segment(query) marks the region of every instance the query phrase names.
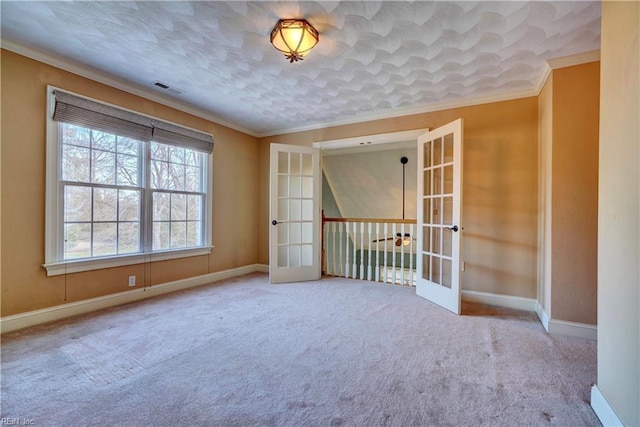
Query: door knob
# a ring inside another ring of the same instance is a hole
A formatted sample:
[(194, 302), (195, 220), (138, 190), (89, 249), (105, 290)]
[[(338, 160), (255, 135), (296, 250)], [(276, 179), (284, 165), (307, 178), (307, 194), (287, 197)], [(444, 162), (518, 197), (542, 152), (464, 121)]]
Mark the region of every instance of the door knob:
[(451, 227), (446, 227), (446, 228), (455, 232), (457, 232), (459, 229), (457, 225), (455, 225)]
[(273, 226), (274, 224), (274, 226), (278, 224), (278, 221), (276, 220), (271, 220), (273, 221), (271, 222)]

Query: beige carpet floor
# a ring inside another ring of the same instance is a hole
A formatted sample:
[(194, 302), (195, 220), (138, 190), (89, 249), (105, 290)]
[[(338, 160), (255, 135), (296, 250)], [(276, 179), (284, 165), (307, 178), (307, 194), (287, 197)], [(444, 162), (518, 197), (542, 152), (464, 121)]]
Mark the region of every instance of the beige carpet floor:
[(422, 426), (533, 426), (544, 425), (583, 426), (600, 425), (589, 405), (590, 386), (596, 381), (596, 342), (547, 335), (533, 313), (465, 303), (463, 316), (456, 316), (415, 295), (415, 289), (362, 281), (330, 278), (317, 282), (270, 285), (265, 274), (255, 274), (3, 335), (2, 339), (1, 417), (31, 420), (37, 426), (165, 426), (188, 425), (215, 426)]

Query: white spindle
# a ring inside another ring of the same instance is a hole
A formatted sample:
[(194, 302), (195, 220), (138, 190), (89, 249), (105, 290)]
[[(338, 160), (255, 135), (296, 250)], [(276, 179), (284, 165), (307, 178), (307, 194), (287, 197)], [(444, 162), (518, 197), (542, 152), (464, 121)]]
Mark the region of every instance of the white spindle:
[(352, 278), (357, 278), (358, 269), (357, 266), (357, 244), (356, 246), (357, 238), (357, 224), (355, 221), (352, 228), (353, 232), (353, 255), (352, 274)]
[(396, 251), (397, 227), (395, 223), (393, 223), (392, 226), (392, 233), (393, 237), (392, 244), (392, 282), (390, 283), (395, 284), (396, 282)]
[(344, 255), (345, 262), (345, 266), (344, 277), (349, 277), (349, 227), (349, 223), (345, 222), (343, 227), (345, 240), (345, 257)]
[(405, 229), (405, 225), (403, 222), (400, 226), (401, 232), (401, 237), (400, 258), (401, 256), (400, 263), (400, 283), (398, 284), (404, 285), (405, 283), (404, 260), (405, 250), (404, 241)]
[(375, 281), (380, 281), (380, 260), (379, 241), (380, 237), (379, 232), (379, 223), (376, 223), (375, 229), (376, 249), (376, 255), (375, 276)]
[(359, 278), (363, 280), (364, 280), (365, 277), (364, 272), (364, 252), (363, 254), (364, 248), (364, 224), (362, 221), (360, 224), (360, 265)]
[(412, 286), (414, 285), (414, 267), (413, 263), (414, 247), (413, 241), (414, 237), (414, 233), (415, 233), (413, 224), (409, 225), (410, 242), (409, 249), (410, 247), (409, 254), (409, 269), (410, 279), (409, 285)]
[(383, 274), (384, 278), (383, 282), (387, 283), (388, 279), (388, 251), (387, 247), (388, 239), (387, 241), (388, 235), (388, 228), (389, 228), (387, 223), (385, 223), (384, 226), (384, 234), (385, 238), (384, 243), (384, 267)]
[(372, 242), (372, 224), (368, 222), (367, 229), (367, 246), (368, 248), (367, 252), (368, 256), (367, 273), (367, 280), (370, 281), (372, 280), (372, 256), (371, 252), (372, 252), (371, 248)]

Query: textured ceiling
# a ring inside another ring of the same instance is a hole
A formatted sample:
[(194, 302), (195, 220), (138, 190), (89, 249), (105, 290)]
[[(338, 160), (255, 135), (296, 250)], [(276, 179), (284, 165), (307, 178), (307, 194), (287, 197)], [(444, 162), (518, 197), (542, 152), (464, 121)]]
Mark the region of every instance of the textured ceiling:
[[(297, 129), (417, 111), (464, 100), (532, 93), (548, 59), (600, 49), (600, 2), (537, 1), (533, 2), (378, 2), (374, 1), (324, 2), (145, 2), (115, 2), (107, 1), (59, 2), (1, 1), (2, 47), (48, 55), (68, 63), (99, 71), (139, 89), (147, 90), (259, 136)], [(279, 18), (304, 17), (320, 31), (320, 44), (301, 62), (291, 64), (269, 44), (269, 33)], [(152, 84), (158, 80), (183, 93), (157, 90)]]

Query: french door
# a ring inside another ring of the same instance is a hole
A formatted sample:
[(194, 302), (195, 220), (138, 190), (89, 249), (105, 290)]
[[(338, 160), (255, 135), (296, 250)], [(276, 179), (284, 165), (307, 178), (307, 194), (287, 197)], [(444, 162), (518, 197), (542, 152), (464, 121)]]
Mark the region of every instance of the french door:
[(321, 275), (320, 226), (321, 228), (320, 205), (320, 158), (319, 149), (280, 144), (271, 144), (270, 153), (270, 261), (269, 270), (271, 283), (284, 283), (298, 281), (318, 280)]
[(462, 179), (463, 120), (459, 119), (439, 128), (429, 131), (418, 139), (418, 230), (417, 273), (416, 290), (417, 294), (457, 314), (461, 313), (460, 258)]

